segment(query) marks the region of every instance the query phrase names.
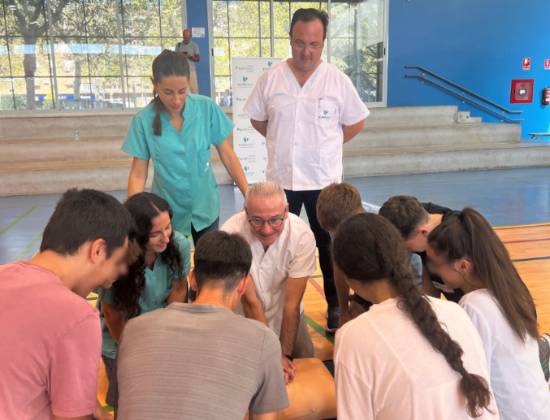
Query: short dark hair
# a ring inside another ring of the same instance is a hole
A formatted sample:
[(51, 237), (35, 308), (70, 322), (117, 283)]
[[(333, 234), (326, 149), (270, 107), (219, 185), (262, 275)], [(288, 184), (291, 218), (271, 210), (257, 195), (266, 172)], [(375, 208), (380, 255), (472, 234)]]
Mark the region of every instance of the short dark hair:
[(331, 231), (335, 230), (340, 223), (348, 217), (363, 210), (360, 194), (356, 187), (348, 183), (333, 183), (322, 189), (317, 201), (316, 211), (319, 223), (324, 230)]
[(379, 214), (389, 220), (398, 229), (405, 240), (409, 239), (418, 227), (428, 219), (428, 213), (416, 197), (403, 195), (399, 196), (394, 196), (388, 199), (382, 206), (379, 211)]
[(243, 237), (238, 234), (232, 234), (222, 231), (210, 231), (203, 235), (199, 240), (196, 246), (194, 257), (194, 272), (199, 292), (206, 284), (213, 283), (222, 284), (226, 293), (232, 291), (242, 279), (247, 276), (250, 270), (252, 259), (252, 255), (250, 247)]
[(112, 196), (102, 192), (90, 189), (70, 189), (63, 194), (56, 207), (43, 233), (40, 251), (50, 250), (63, 255), (74, 255), (85, 242), (101, 239), (105, 240), (108, 256), (115, 249), (123, 245), (133, 226), (133, 220), (127, 209), (116, 199)]
[(328, 14), (324, 11), (313, 8), (299, 8), (293, 15), (291, 22), (289, 34), (292, 38), (292, 30), (295, 24), (300, 21), (305, 22), (310, 22), (316, 20), (320, 20), (323, 25), (324, 32), (323, 39), (326, 39), (327, 29), (329, 23), (329, 19)]

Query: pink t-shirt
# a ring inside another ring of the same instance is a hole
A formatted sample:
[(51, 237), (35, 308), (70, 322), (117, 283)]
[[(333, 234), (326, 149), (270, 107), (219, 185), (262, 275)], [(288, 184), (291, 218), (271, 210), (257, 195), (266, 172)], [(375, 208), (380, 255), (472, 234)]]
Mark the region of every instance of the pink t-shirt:
[(54, 273), (23, 261), (0, 266), (0, 419), (50, 419), (52, 414), (62, 417), (77, 417), (93, 414), (96, 404), (96, 381), (101, 350), (101, 330), (97, 312), (83, 299), (65, 287)]

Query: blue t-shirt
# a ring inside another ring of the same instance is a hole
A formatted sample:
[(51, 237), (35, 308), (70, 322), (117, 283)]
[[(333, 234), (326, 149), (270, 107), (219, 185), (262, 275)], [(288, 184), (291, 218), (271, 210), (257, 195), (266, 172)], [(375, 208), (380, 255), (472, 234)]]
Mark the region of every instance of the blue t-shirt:
[(134, 116), (121, 150), (134, 157), (143, 160), (152, 160), (154, 167), (154, 177), (151, 191), (164, 198), (171, 206), (174, 214), (173, 225), (175, 229), (187, 236), (191, 234), (191, 224), (197, 232), (208, 227), (219, 217), (220, 200), (216, 182), (211, 165), (211, 145), (219, 146), (232, 132), (233, 124), (219, 106), (209, 98), (199, 95), (189, 94), (186, 99), (183, 115), (184, 122), (182, 129), (178, 131), (171, 125), (169, 115), (165, 112), (161, 112), (162, 136), (154, 136), (152, 126), (155, 114), (153, 103), (148, 105)]
[[(144, 288), (138, 302), (141, 314), (155, 310), (164, 307), (172, 289), (173, 283), (181, 278), (186, 278), (190, 269), (190, 243), (183, 235), (178, 232), (174, 231), (173, 239), (181, 255), (183, 266), (182, 273), (174, 273), (168, 265), (158, 255), (152, 269), (145, 267), (145, 283)], [(103, 355), (110, 358), (116, 358), (117, 351), (115, 342), (113, 338), (110, 334), (106, 325), (103, 311), (100, 311), (100, 315), (103, 339), (102, 350)], [(105, 302), (112, 305), (114, 303), (112, 289), (98, 291), (99, 296), (98, 303)]]

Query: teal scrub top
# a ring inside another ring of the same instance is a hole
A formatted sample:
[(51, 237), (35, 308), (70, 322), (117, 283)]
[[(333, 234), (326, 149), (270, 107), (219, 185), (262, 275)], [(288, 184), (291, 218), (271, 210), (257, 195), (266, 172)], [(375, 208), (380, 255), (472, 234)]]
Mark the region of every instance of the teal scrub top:
[(123, 145), (122, 150), (131, 156), (143, 160), (152, 160), (154, 167), (154, 176), (151, 191), (167, 200), (173, 211), (173, 228), (187, 236), (191, 235), (191, 225), (198, 231), (208, 228), (219, 217), (220, 201), (218, 189), (211, 165), (211, 145), (219, 146), (232, 132), (233, 124), (220, 107), (207, 96), (188, 94), (183, 112), (184, 122), (182, 129), (178, 132), (170, 123), (169, 115), (165, 112), (161, 112), (162, 136), (154, 136), (152, 125), (156, 114), (152, 102), (134, 116)]
[[(174, 281), (182, 277), (184, 278), (188, 275), (190, 268), (190, 243), (183, 235), (178, 232), (174, 231), (173, 239), (181, 255), (183, 264), (183, 272), (176, 276), (159, 255), (156, 260), (151, 270), (148, 266), (145, 270), (145, 285), (142, 294), (139, 299), (139, 305), (141, 314), (155, 310), (164, 307), (171, 291)], [(117, 353), (116, 344), (109, 332), (105, 321), (103, 311), (100, 311), (100, 315), (102, 330), (102, 354), (106, 357), (114, 359)], [(103, 290), (101, 289), (97, 291), (99, 295), (98, 304), (98, 308), (103, 301), (109, 304), (114, 304), (112, 289)]]

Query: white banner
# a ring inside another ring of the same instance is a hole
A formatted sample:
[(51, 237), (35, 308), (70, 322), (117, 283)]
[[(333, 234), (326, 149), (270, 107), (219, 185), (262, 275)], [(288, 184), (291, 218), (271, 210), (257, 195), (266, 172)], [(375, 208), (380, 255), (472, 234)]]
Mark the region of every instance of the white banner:
[(260, 75), (275, 64), (281, 59), (267, 58), (233, 58), (231, 62), (232, 76), (232, 106), (234, 127), (233, 136), (233, 144), (236, 154), (239, 158), (249, 183), (255, 183), (264, 181), (267, 162), (267, 155), (265, 142), (265, 138), (256, 131), (251, 125), (248, 117), (243, 110), (244, 105), (254, 86)]

